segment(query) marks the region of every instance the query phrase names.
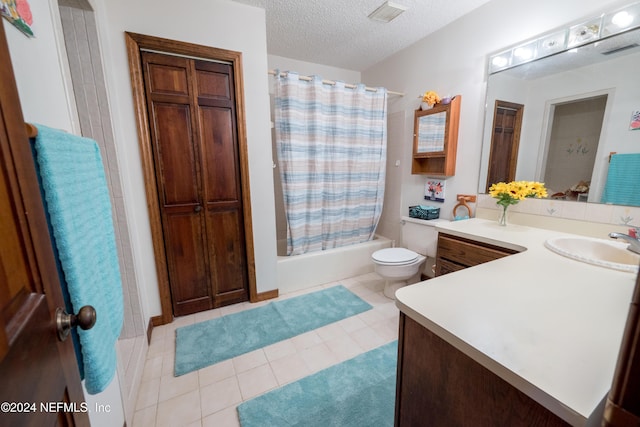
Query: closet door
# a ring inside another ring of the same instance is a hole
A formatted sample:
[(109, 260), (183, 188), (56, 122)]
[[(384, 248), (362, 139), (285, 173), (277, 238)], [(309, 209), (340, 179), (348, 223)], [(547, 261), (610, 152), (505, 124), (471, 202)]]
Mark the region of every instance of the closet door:
[(248, 299), (247, 266), (245, 252), (242, 203), (236, 125), (233, 73), (230, 65), (203, 61), (195, 61), (196, 87), (200, 127), (204, 203), (206, 208), (206, 221), (207, 239), (209, 243), (209, 264), (215, 273), (211, 277), (216, 306)]
[(155, 170), (173, 309), (174, 316), (185, 315), (248, 299), (247, 266), (244, 237), (233, 91), (232, 70), (227, 65), (156, 53), (143, 52), (142, 57), (154, 157)]
[(196, 114), (191, 98), (192, 88), (189, 68), (191, 60), (145, 52), (143, 56), (146, 92), (149, 111), (151, 133), (154, 147), (154, 159), (160, 207), (174, 315), (178, 316), (212, 308), (211, 291), (207, 263), (207, 246), (201, 200), (201, 175), (198, 144)]

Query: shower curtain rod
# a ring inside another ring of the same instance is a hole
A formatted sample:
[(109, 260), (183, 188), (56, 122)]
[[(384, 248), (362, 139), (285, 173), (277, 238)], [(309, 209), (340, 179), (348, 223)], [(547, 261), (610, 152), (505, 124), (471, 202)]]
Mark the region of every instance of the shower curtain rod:
[[(387, 93), (390, 95), (404, 96), (404, 93), (387, 90)], [(299, 79), (306, 81), (311, 81), (313, 77), (299, 75)], [(332, 85), (336, 84), (336, 81), (328, 80), (323, 80), (322, 83), (325, 84)], [(365, 87), (365, 90), (374, 92), (377, 91), (377, 88)], [(353, 84), (345, 84), (345, 87), (350, 88), (356, 88), (357, 86)], [(276, 70), (268, 70), (268, 74), (276, 76)], [(279, 74), (282, 78), (287, 75), (286, 71)]]

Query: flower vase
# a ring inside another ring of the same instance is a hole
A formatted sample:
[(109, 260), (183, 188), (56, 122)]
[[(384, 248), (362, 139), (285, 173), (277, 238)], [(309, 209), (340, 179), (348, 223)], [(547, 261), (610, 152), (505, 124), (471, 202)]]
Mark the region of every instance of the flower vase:
[(506, 226), (507, 224), (507, 211), (508, 205), (503, 205), (505, 206), (501, 206), (502, 208), (502, 212), (501, 210), (500, 216), (498, 220), (498, 224), (501, 226)]

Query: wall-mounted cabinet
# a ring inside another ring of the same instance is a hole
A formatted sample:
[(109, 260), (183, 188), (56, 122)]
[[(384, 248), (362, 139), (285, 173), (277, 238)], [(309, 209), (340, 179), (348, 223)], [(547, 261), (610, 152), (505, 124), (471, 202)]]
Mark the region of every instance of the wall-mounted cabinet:
[(412, 174), (422, 174), (436, 176), (451, 176), (455, 175), (457, 145), (461, 96), (457, 94), (449, 104), (436, 104), (432, 109), (415, 111), (412, 168)]

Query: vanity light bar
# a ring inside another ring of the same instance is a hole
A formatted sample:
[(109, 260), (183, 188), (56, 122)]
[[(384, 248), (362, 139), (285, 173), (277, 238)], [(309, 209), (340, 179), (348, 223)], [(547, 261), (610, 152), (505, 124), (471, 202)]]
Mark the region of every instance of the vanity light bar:
[(489, 74), (493, 74), (516, 66), (564, 51), (573, 49), (600, 39), (608, 38), (613, 35), (632, 30), (640, 27), (640, 1), (579, 23), (566, 28), (560, 28), (528, 40), (515, 46), (489, 56)]

